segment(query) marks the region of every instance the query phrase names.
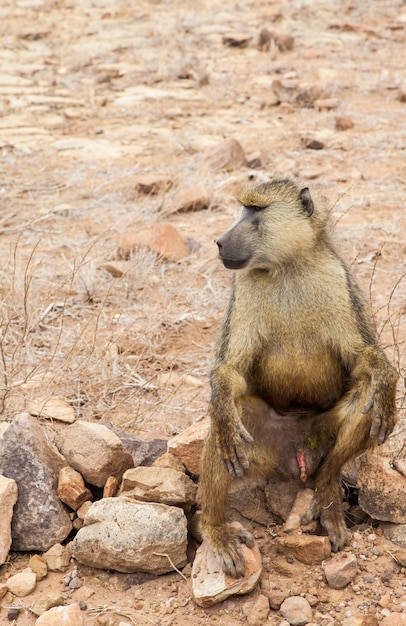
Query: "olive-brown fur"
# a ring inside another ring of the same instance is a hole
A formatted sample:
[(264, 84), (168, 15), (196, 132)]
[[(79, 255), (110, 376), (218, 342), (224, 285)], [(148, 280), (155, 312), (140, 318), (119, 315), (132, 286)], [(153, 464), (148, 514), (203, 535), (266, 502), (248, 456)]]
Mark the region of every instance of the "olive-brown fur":
[(245, 567), (240, 543), (253, 544), (248, 531), (237, 531), (225, 524), (225, 507), (230, 480), (255, 471), (268, 478), (274, 477), (299, 479), (298, 452), (304, 451), (307, 465), (306, 476), (314, 480), (320, 519), (330, 538), (334, 551), (345, 544), (346, 532), (341, 503), (340, 470), (349, 459), (388, 437), (396, 422), (395, 401), (397, 374), (378, 345), (369, 307), (333, 244), (329, 215), (320, 199), (312, 197), (308, 189), (286, 180), (278, 180), (242, 190), (238, 198), (243, 206), (241, 219), (217, 240), (220, 256), (225, 266), (236, 270), (231, 298), (219, 337), (211, 382), (212, 395), (209, 407), (211, 430), (204, 448), (199, 492), (202, 512), (201, 526), (204, 539), (210, 543), (220, 558), (227, 575), (243, 576)]

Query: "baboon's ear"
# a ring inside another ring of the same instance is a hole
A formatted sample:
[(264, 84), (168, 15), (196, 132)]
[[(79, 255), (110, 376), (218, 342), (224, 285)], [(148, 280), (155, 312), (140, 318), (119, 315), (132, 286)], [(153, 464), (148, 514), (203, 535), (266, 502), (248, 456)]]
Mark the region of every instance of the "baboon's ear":
[(309, 188), (307, 187), (306, 187), (300, 190), (300, 197), (304, 211), (306, 212), (308, 216), (312, 216), (314, 209), (314, 204), (310, 194)]

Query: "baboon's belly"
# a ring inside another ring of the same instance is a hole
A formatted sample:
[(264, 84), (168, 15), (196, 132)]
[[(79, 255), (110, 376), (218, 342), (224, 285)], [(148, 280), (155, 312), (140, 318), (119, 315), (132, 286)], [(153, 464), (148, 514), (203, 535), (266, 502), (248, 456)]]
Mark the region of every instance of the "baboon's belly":
[(341, 362), (327, 350), (315, 350), (309, 353), (303, 353), (299, 351), (287, 351), (263, 355), (256, 368), (253, 377), (256, 382), (256, 387), (252, 391), (265, 399), (275, 408), (285, 410), (298, 407), (322, 409), (327, 409), (334, 405), (343, 395), (345, 388), (345, 373)]

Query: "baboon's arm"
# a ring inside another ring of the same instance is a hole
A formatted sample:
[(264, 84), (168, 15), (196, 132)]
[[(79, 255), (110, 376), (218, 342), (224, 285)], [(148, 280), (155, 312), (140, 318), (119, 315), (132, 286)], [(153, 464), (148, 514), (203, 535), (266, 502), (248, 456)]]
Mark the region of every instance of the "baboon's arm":
[(382, 444), (392, 432), (396, 422), (396, 386), (398, 378), (398, 372), (391, 366), (383, 352), (377, 345), (368, 345), (356, 357), (352, 373), (353, 377), (358, 388), (369, 387), (370, 394), (367, 402), (362, 410), (363, 415), (370, 413), (372, 424), (370, 430), (370, 437), (377, 440), (378, 444)]
[(244, 473), (244, 469), (248, 468), (248, 460), (244, 450), (244, 443), (253, 443), (253, 438), (243, 425), (240, 416), (239, 398), (248, 392), (245, 377), (233, 366), (226, 363), (215, 368), (211, 376), (212, 394), (209, 408), (216, 445), (225, 464), (227, 471), (235, 478), (241, 478)]

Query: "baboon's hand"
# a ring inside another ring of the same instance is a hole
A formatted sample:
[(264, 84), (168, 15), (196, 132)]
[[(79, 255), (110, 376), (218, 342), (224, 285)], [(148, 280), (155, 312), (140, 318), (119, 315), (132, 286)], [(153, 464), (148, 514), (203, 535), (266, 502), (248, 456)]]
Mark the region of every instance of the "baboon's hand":
[(225, 427), (216, 429), (216, 443), (227, 470), (233, 478), (242, 478), (244, 474), (244, 470), (248, 469), (249, 463), (245, 450), (245, 443), (249, 444), (253, 443), (253, 438), (245, 428), (240, 420), (236, 418), (233, 424), (229, 424)]
[(378, 444), (381, 445), (389, 436), (393, 430), (396, 423), (396, 407), (392, 399), (387, 397), (381, 392), (374, 392), (370, 397), (362, 410), (362, 414), (370, 414), (372, 422), (370, 430), (370, 437), (377, 440)]

